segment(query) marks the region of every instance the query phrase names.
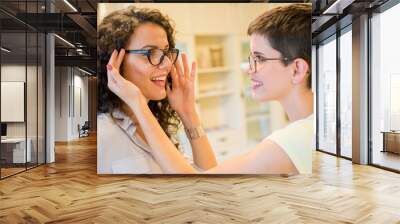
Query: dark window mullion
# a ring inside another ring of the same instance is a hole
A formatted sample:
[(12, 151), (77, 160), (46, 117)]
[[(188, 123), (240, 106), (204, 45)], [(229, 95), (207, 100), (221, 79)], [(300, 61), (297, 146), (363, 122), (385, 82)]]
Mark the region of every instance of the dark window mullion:
[[(39, 73), (38, 69), (39, 65), (39, 34), (40, 33), (36, 32), (36, 76), (36, 166), (40, 165), (39, 164)], [(36, 3), (36, 13), (39, 13), (39, 1), (37, 0)]]
[[(27, 137), (28, 127), (27, 129), (28, 124), (27, 113), (27, 92), (28, 84), (27, 86), (28, 78), (27, 80), (28, 66), (28, 49), (27, 51), (28, 45), (28, 27), (26, 23), (25, 24), (25, 79), (24, 98), (25, 98), (24, 103), (24, 110), (25, 130), (25, 170), (27, 170), (27, 152), (28, 146)], [(27, 0), (25, 2), (25, 21), (27, 21)]]
[(368, 91), (367, 100), (367, 109), (368, 107), (367, 116), (368, 123), (367, 126), (367, 132), (368, 138), (367, 136), (368, 146), (367, 144), (368, 152), (367, 159), (368, 164), (373, 164), (373, 157), (372, 136), (372, 90), (373, 92), (371, 80), (372, 82), (372, 72), (371, 74), (372, 68), (371, 62), (372, 50), (372, 28), (371, 30), (372, 24), (371, 22), (372, 18), (372, 12), (368, 12), (368, 16), (367, 25), (368, 28), (367, 33), (367, 44), (368, 48), (367, 59), (367, 67), (368, 65), (367, 74), (367, 93)]
[(341, 157), (341, 117), (340, 110), (341, 96), (340, 92), (341, 76), (340, 51), (340, 40), (341, 34), (340, 30), (337, 30), (336, 35), (336, 152), (337, 156)]
[(315, 114), (316, 120), (316, 149), (319, 149), (319, 44), (317, 44), (316, 47), (316, 61), (315, 59), (316, 67), (315, 72), (316, 72), (315, 76), (316, 96), (316, 110)]

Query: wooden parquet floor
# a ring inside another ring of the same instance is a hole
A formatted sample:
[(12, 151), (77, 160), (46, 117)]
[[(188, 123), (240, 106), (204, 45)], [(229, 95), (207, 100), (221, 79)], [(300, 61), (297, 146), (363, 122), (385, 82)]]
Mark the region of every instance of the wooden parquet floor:
[(18, 175), (0, 181), (0, 223), (152, 223), (269, 223), (400, 223), (400, 175), (368, 166), (353, 165), (351, 162), (318, 152), (314, 154), (313, 174), (308, 176), (281, 177), (264, 175), (258, 176), (245, 176), (241, 175), (219, 176), (97, 176), (96, 171), (96, 138), (91, 137), (67, 144), (56, 144), (56, 163), (42, 166)]

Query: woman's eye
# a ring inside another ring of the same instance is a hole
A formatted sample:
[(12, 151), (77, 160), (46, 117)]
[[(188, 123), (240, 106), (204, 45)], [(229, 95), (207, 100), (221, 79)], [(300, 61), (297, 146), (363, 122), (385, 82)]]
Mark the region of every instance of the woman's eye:
[(254, 58), (258, 61), (264, 61), (265, 59), (264, 58), (260, 56), (257, 56)]

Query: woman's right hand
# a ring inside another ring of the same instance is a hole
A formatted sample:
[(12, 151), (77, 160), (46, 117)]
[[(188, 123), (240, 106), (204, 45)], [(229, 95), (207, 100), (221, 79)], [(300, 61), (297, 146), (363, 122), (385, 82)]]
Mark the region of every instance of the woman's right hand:
[(140, 100), (145, 100), (145, 98), (140, 90), (136, 85), (122, 77), (120, 73), (120, 67), (125, 55), (125, 50), (121, 48), (120, 52), (114, 50), (107, 65), (108, 88), (129, 106), (133, 109), (133, 107), (139, 105)]

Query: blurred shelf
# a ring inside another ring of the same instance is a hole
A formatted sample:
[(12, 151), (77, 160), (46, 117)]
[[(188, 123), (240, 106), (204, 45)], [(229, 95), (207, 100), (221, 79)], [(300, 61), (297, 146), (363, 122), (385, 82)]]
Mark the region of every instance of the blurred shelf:
[(246, 114), (246, 118), (247, 117), (258, 115), (262, 115), (269, 116), (270, 114), (270, 113), (269, 109), (266, 109), (259, 106), (258, 108), (257, 106), (257, 110), (247, 110)]
[(212, 134), (225, 133), (229, 133), (233, 131), (234, 130), (227, 125), (223, 125), (219, 126), (210, 128), (205, 128), (205, 132), (207, 132), (207, 134)]
[(269, 119), (269, 114), (267, 113), (256, 113), (254, 114), (246, 115), (246, 119), (248, 122), (252, 122), (257, 121)]
[(222, 73), (226, 73), (232, 70), (228, 67), (224, 66), (225, 67), (219, 67), (203, 68), (199, 68), (198, 72), (196, 72), (200, 75), (201, 74), (205, 74)]
[(198, 99), (203, 99), (213, 97), (227, 96), (228, 95), (234, 94), (234, 91), (232, 90), (212, 90), (205, 92), (200, 92), (198, 96)]

